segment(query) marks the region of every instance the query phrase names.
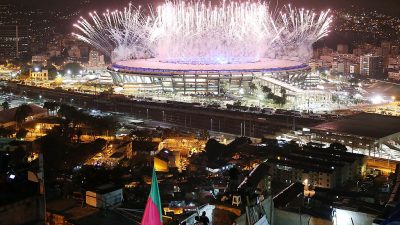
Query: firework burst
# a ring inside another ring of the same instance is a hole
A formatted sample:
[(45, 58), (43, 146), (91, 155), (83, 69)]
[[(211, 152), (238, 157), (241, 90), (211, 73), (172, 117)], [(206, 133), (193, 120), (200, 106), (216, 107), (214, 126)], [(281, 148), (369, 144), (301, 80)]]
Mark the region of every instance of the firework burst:
[(142, 58), (156, 58), (162, 62), (169, 62), (197, 64), (248, 63), (257, 61), (264, 57), (292, 57), (307, 58), (311, 44), (328, 34), (331, 18), (328, 11), (324, 11), (319, 14), (309, 10), (299, 9), (286, 6), (278, 13), (272, 14), (267, 3), (263, 2), (245, 2), (241, 3), (233, 2), (227, 3), (223, 1), (218, 5), (202, 2), (167, 1), (154, 10), (150, 8), (148, 16), (139, 8), (130, 5), (121, 11), (106, 12), (99, 16), (96, 12), (90, 14), (90, 21), (82, 18), (74, 25), (79, 32), (72, 34), (79, 39), (88, 43), (105, 54), (112, 57), (113, 61)]

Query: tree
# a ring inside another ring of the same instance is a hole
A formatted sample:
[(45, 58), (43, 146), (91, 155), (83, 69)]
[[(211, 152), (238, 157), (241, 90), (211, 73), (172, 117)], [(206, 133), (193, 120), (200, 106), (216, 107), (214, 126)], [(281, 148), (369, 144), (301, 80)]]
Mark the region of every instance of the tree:
[(57, 109), (58, 105), (56, 102), (46, 102), (48, 101), (44, 102), (43, 108), (46, 108), (48, 112), (49, 115), (49, 112), (54, 111)]
[(109, 136), (109, 134), (115, 132), (115, 129), (117, 124), (115, 118), (111, 116), (106, 116), (108, 117), (89, 117), (89, 124), (96, 132), (96, 133), (101, 135), (102, 134), (105, 132), (107, 132)]
[(28, 133), (28, 130), (27, 130), (23, 128), (21, 128), (21, 130), (20, 128), (16, 134), (16, 138), (19, 139), (24, 139)]
[(204, 129), (205, 130), (202, 130), (201, 134), (200, 132), (200, 137), (202, 140), (206, 140), (210, 138), (210, 136), (209, 131)]
[(205, 152), (207, 156), (209, 161), (218, 159), (226, 150), (226, 146), (223, 144), (214, 139), (209, 139), (206, 144), (205, 147)]
[(233, 104), (234, 107), (240, 107), (242, 103), (242, 102), (238, 100), (237, 102), (236, 100)]
[(256, 89), (257, 91), (257, 87), (256, 84), (255, 84), (252, 82), (250, 82), (249, 84), (249, 88), (253, 94)]
[(33, 113), (33, 112), (32, 108), (28, 105), (26, 104), (22, 104), (16, 109), (14, 117), (15, 121), (19, 124), (25, 122), (26, 118)]
[(227, 145), (227, 150), (230, 151), (234, 151), (238, 149), (239, 147), (250, 144), (252, 143), (251, 139), (247, 137), (237, 137), (237, 138)]
[(6, 128), (2, 126), (0, 126), (0, 137), (7, 137), (7, 138), (12, 136), (14, 134), (14, 130), (9, 128)]
[(262, 86), (262, 92), (265, 92), (263, 93), (268, 94), (272, 92), (272, 89), (267, 86)]
[(347, 151), (347, 147), (344, 145), (340, 143), (336, 142), (332, 143), (331, 143), (329, 147), (329, 149), (333, 150), (346, 152)]
[(9, 102), (5, 101), (2, 103), (2, 105), (3, 111), (9, 109), (10, 107), (10, 106)]
[(48, 71), (48, 78), (49, 80), (53, 80), (55, 79), (57, 75), (57, 71), (56, 67), (52, 65), (48, 65), (46, 68)]
[(281, 87), (280, 92), (282, 97), (286, 96), (286, 89), (282, 88)]
[(83, 133), (81, 129), (79, 129), (76, 131), (77, 140), (78, 144), (81, 140), (80, 139)]

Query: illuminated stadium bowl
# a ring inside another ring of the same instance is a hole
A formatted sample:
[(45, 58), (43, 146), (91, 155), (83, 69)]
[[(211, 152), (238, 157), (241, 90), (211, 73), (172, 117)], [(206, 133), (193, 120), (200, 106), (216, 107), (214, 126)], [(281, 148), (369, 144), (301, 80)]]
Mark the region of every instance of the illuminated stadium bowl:
[(143, 59), (122, 61), (114, 63), (108, 67), (115, 84), (128, 88), (133, 88), (139, 91), (160, 91), (189, 94), (190, 93), (208, 93), (219, 94), (226, 91), (233, 92), (237, 91), (241, 88), (245, 88), (257, 77), (261, 77), (265, 76), (291, 79), (294, 77), (300, 81), (304, 79), (310, 70), (308, 65), (297, 61), (278, 59), (271, 59), (263, 58), (257, 62), (247, 63), (219, 64), (197, 64), (161, 62), (155, 58), (150, 59)]

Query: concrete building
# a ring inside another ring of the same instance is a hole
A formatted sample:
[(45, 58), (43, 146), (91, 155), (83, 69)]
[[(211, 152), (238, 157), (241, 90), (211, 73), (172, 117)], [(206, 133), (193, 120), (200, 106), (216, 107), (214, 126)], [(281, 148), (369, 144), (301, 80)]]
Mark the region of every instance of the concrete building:
[(89, 53), (88, 67), (90, 68), (94, 68), (105, 67), (105, 64), (104, 55), (100, 54), (98, 51), (92, 50)]
[(31, 69), (29, 72), (29, 77), (31, 80), (38, 81), (48, 81), (49, 77), (48, 79), (48, 70), (46, 70), (39, 68), (34, 68), (33, 72)]
[(309, 64), (310, 69), (311, 67), (311, 72), (316, 72), (318, 69), (323, 68), (323, 64), (322, 60), (316, 60), (314, 59), (310, 61)]
[(339, 60), (341, 61), (336, 61), (332, 63), (332, 72), (337, 73), (337, 74), (346, 76), (350, 74), (350, 61), (346, 60)]
[(73, 198), (66, 199), (60, 199), (49, 201), (46, 204), (47, 209), (46, 212), (46, 224), (67, 225), (97, 224), (95, 225), (106, 224), (131, 225), (133, 222), (131, 218), (126, 216), (123, 216), (121, 212), (117, 209), (108, 210), (107, 213), (102, 209), (91, 207), (82, 207), (82, 203), (80, 201)]
[(351, 75), (360, 74), (360, 68), (359, 64), (351, 64), (349, 67), (349, 72)]
[(391, 46), (392, 46), (391, 42), (383, 41), (385, 42), (381, 42), (382, 55), (385, 56), (389, 55), (390, 53), (391, 55)]
[(349, 51), (349, 46), (345, 44), (338, 44), (337, 47), (337, 52), (340, 54), (347, 54)]
[(360, 154), (356, 154), (334, 150), (328, 149), (315, 148), (311, 146), (304, 146), (302, 150), (295, 150), (291, 152), (286, 152), (272, 153), (273, 156), (269, 157), (267, 163), (271, 168), (273, 177), (280, 179), (281, 182), (289, 184), (299, 182), (307, 186), (327, 188), (332, 188), (339, 187), (345, 184), (347, 181), (361, 177), (365, 175), (366, 167), (366, 156)]
[(26, 26), (16, 25), (0, 25), (0, 60), (7, 60), (26, 57), (28, 53), (29, 47), (29, 40), (28, 31)]
[[(257, 77), (256, 83), (260, 86), (266, 86), (270, 88), (273, 94), (281, 96), (281, 90), (284, 89), (285, 91), (286, 99), (290, 102), (295, 102), (298, 104), (306, 104), (310, 102), (315, 103), (327, 103), (331, 102), (332, 94), (328, 91), (320, 90), (313, 88), (308, 87), (304, 85), (303, 87), (299, 87), (298, 85), (294, 85), (287, 82), (276, 79), (272, 77), (263, 76), (261, 77)], [(296, 79), (295, 75), (293, 80)], [(306, 81), (306, 79), (303, 80)]]
[(399, 46), (397, 45), (392, 45), (391, 48), (391, 54), (394, 55), (398, 55), (399, 53)]
[(383, 68), (383, 58), (384, 57), (375, 55), (369, 54), (368, 55), (364, 55), (360, 57), (360, 74), (364, 76), (371, 77), (377, 77), (382, 76), (384, 71)]
[(388, 77), (390, 80), (399, 81), (400, 81), (400, 71), (395, 71), (397, 72), (388, 72)]
[(47, 64), (48, 56), (46, 55), (33, 55), (32, 58), (32, 63), (34, 63)]
[[(376, 114), (361, 113), (359, 114), (335, 121), (323, 123), (311, 128), (312, 136), (313, 140), (320, 142), (328, 143), (339, 142), (349, 147), (353, 150), (362, 152), (367, 155), (380, 156), (385, 153), (389, 155), (384, 157), (393, 157), (396, 151), (400, 151), (400, 118), (396, 117)], [(393, 153), (387, 152), (391, 149), (395, 151)]]
[(76, 45), (73, 45), (68, 51), (69, 58), (74, 59), (80, 59), (81, 57), (81, 52), (80, 48)]
[(328, 56), (332, 54), (333, 53), (333, 49), (326, 47), (321, 47), (323, 48), (318, 48), (316, 51), (315, 55), (317, 58), (323, 56)]
[(86, 204), (96, 208), (109, 208), (109, 207), (121, 204), (123, 200), (123, 197), (122, 188), (109, 184), (107, 184), (99, 187), (94, 190), (88, 191), (86, 191)]

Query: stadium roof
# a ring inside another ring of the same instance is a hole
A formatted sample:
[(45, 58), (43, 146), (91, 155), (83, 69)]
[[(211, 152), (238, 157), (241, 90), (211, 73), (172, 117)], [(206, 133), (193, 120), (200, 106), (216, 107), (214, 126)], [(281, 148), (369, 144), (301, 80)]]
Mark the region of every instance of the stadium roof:
[(333, 132), (372, 138), (379, 139), (383, 138), (396, 133), (400, 133), (400, 117), (388, 116), (376, 114), (361, 113), (356, 115), (335, 121), (331, 122), (323, 123), (311, 128), (312, 130), (316, 130), (329, 132)]
[(161, 62), (154, 58), (150, 59), (140, 59), (117, 62), (110, 67), (115, 70), (132, 71), (130, 72), (139, 71), (175, 71), (179, 72), (196, 71), (219, 72), (219, 71), (256, 72), (267, 72), (282, 71), (303, 69), (308, 67), (308, 65), (298, 61), (289, 60), (281, 59), (272, 59), (264, 58), (257, 62), (251, 63), (225, 64), (199, 64), (177, 63), (171, 63)]

